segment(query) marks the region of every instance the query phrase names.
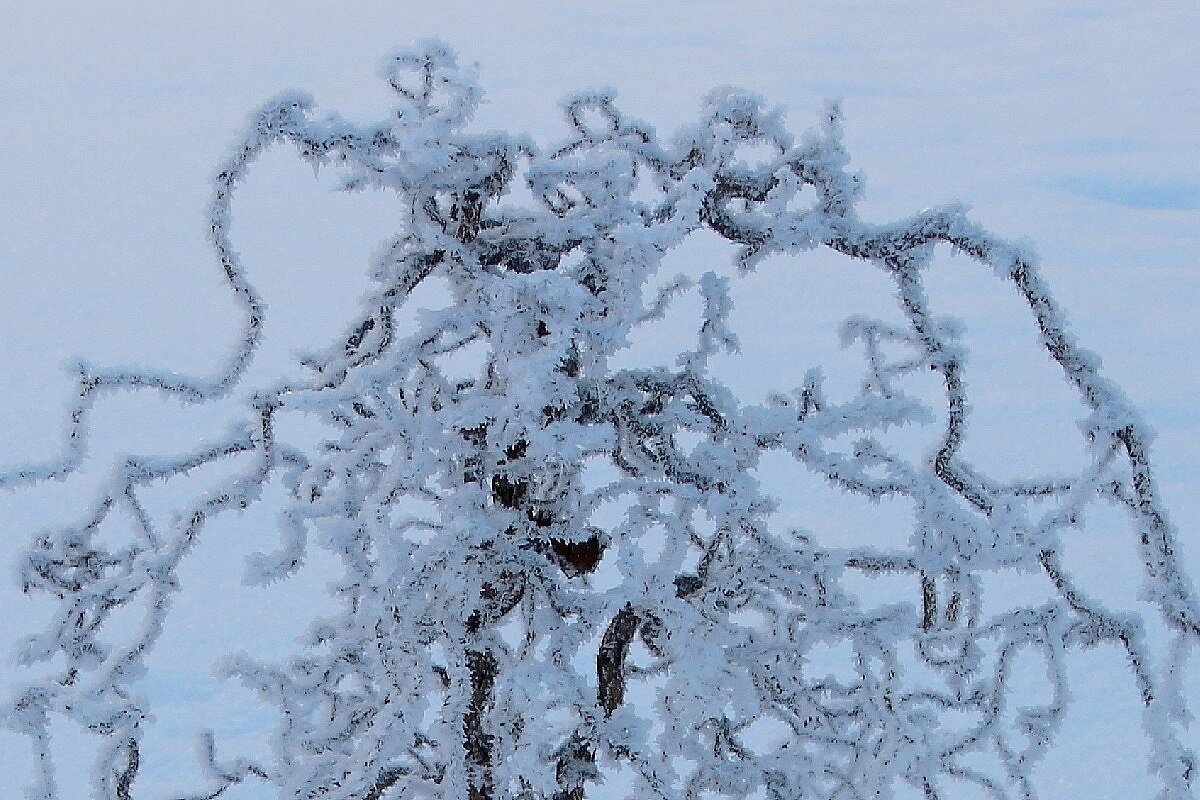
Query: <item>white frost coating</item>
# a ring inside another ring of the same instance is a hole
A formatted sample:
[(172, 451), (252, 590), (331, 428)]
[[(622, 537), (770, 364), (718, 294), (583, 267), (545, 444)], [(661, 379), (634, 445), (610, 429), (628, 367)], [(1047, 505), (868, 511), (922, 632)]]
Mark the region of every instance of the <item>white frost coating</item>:
[[(333, 589), (342, 611), (310, 627), (310, 648), (281, 665), (231, 655), (224, 667), (281, 712), (268, 762), (226, 756), (211, 734), (200, 734), (199, 760), (209, 782), (192, 796), (214, 798), (243, 780), (268, 784), (283, 798), (556, 798), (604, 797), (603, 779), (624, 768), (636, 797), (890, 798), (898, 778), (930, 798), (952, 796), (951, 778), (997, 798), (1034, 798), (1032, 770), (1060, 727), (1069, 702), (1066, 653), (1109, 641), (1126, 651), (1140, 694), (1161, 799), (1190, 799), (1194, 760), (1177, 735), (1190, 718), (1179, 681), (1200, 626), (1195, 595), (1173, 556), (1174, 531), (1155, 492), (1145, 425), (1070, 334), (1026, 247), (997, 240), (950, 205), (882, 226), (861, 221), (853, 210), (864, 182), (847, 171), (837, 107), (797, 143), (760, 98), (723, 88), (707, 96), (699, 121), (669, 143), (616, 109), (611, 91), (579, 94), (564, 104), (571, 138), (547, 152), (520, 136), (466, 133), (481, 90), (443, 44), (427, 43), (387, 60), (382, 73), (398, 94), (395, 114), (374, 126), (312, 116), (308, 98), (286, 95), (262, 108), (215, 181), (210, 235), (225, 276), (244, 309), (244, 337), (224, 370), (210, 379), (82, 365), (61, 458), (0, 475), (3, 487), (67, 476), (83, 462), (90, 409), (105, 394), (147, 389), (201, 403), (230, 394), (258, 346), (264, 309), (229, 240), (231, 194), (263, 148), (288, 141), (309, 164), (344, 170), (343, 185), (395, 192), (401, 227), (373, 267), (374, 288), (342, 339), (305, 362), (312, 375), (256, 395), (227, 437), (183, 457), (129, 461), (115, 471), (81, 525), (40, 534), (23, 555), (23, 587), (60, 599), (53, 623), (21, 648), (24, 662), (61, 660), (54, 677), (20, 689), (4, 719), (30, 737), (39, 765), (29, 798), (57, 798), (49, 745), (49, 714), (66, 715), (104, 739), (92, 773), (95, 798), (138, 798), (139, 745), (150, 710), (131, 688), (168, 612), (177, 568), (211, 517), (256, 502), (269, 479), (288, 486), (277, 545), (251, 561), (252, 581), (286, 580), (317, 545), (341, 557), (345, 570)], [(703, 227), (740, 246), (734, 268), (749, 271), (765, 256), (822, 246), (878, 266), (893, 278), (907, 327), (854, 316), (842, 336), (865, 347), (866, 369), (858, 396), (832, 401), (816, 368), (793, 395), (743, 403), (707, 371), (708, 355), (737, 348), (727, 276), (708, 271), (695, 286), (680, 278), (653, 294), (648, 286), (666, 252)], [(968, 410), (957, 322), (931, 314), (920, 272), (937, 245), (953, 247), (1012, 283), (1030, 307), (1045, 347), (1092, 412), (1081, 425), (1093, 459), (1079, 474), (999, 483), (963, 461), (960, 451)], [(909, 548), (831, 550), (768, 523), (773, 504), (751, 474), (765, 452), (782, 451), (857, 498), (907, 497), (915, 510)], [(1144, 567), (1145, 591), (1176, 638), (1168, 654), (1154, 651), (1137, 616), (1113, 613), (1079, 590), (1061, 565), (1058, 538), (1095, 502), (1126, 508)], [(695, 346), (670, 367), (610, 369), (609, 360), (640, 327), (692, 290), (704, 304)], [(138, 499), (155, 482), (208, 464), (237, 462), (235, 474), (163, 529), (155, 528)], [(919, 464), (890, 451), (875, 434), (937, 417), (903, 388), (906, 375), (939, 374), (947, 420), (936, 452)], [(1055, 598), (984, 620), (982, 574), (1004, 567), (1043, 573), (1057, 590)], [(1045, 706), (1012, 708), (1012, 660), (1027, 649), (1043, 657), (1054, 692)], [(866, 611), (843, 580), (850, 573), (912, 575), (918, 594)], [(454, 302), (401, 337), (393, 320), (417, 285), (434, 276), (449, 283)], [(283, 412), (319, 419), (331, 433), (326, 446), (306, 452), (276, 439), (274, 421)], [(138, 633), (118, 647), (97, 638), (112, 612), (138, 598), (148, 611)], [(118, 553), (104, 548), (93, 534), (118, 506), (135, 521), (137, 537)], [(805, 659), (834, 644), (854, 651), (853, 675), (818, 675)], [(536, 205), (499, 204), (522, 164)], [(447, 359), (477, 345), (483, 354), (470, 377), (447, 372)], [(587, 463), (605, 464), (616, 478), (598, 488), (584, 479)], [(777, 733), (767, 747), (746, 732), (766, 719)], [(653, 693), (654, 710), (633, 708), (633, 692)], [(848, 432), (860, 438), (848, 452), (834, 443)], [(620, 508), (618, 522), (600, 520), (605, 504)]]

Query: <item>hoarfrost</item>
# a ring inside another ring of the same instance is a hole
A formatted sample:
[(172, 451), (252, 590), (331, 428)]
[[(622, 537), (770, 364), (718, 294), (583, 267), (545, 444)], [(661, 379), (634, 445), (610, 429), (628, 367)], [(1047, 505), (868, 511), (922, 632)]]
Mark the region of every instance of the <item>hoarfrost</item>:
[[(837, 107), (797, 142), (762, 99), (730, 88), (711, 92), (696, 123), (668, 142), (617, 109), (612, 91), (581, 92), (564, 103), (569, 139), (545, 151), (525, 137), (466, 131), (482, 92), (447, 47), (432, 41), (388, 59), (381, 73), (396, 91), (395, 113), (376, 125), (315, 116), (306, 95), (284, 95), (261, 108), (215, 179), (209, 229), (219, 264), (243, 311), (243, 339), (223, 370), (207, 379), (82, 364), (61, 458), (0, 474), (5, 488), (66, 477), (85, 461), (91, 408), (112, 392), (154, 391), (199, 404), (230, 396), (257, 350), (265, 310), (230, 241), (231, 199), (258, 155), (285, 142), (314, 167), (341, 170), (343, 187), (395, 193), (401, 229), (372, 266), (373, 288), (340, 340), (306, 359), (307, 375), (246, 397), (243, 420), (222, 439), (183, 456), (130, 459), (115, 470), (81, 524), (39, 534), (22, 556), (23, 588), (59, 599), (52, 626), (21, 646), (22, 662), (54, 662), (53, 675), (17, 691), (5, 721), (31, 738), (39, 770), (28, 797), (57, 797), (48, 715), (68, 716), (102, 740), (92, 772), (95, 798), (138, 796), (139, 745), (152, 710), (132, 688), (169, 612), (178, 568), (213, 517), (257, 503), (268, 480), (287, 485), (278, 538), (250, 561), (249, 581), (285, 581), (317, 546), (339, 557), (345, 570), (331, 590), (341, 610), (311, 625), (308, 649), (279, 664), (231, 654), (222, 668), (280, 712), (269, 759), (225, 756), (211, 733), (198, 733), (203, 798), (249, 780), (271, 785), (281, 797), (599, 798), (620, 775), (631, 797), (893, 797), (897, 779), (933, 799), (960, 780), (995, 798), (1033, 798), (1032, 770), (1059, 730), (1070, 701), (1065, 654), (1109, 642), (1123, 649), (1137, 683), (1161, 799), (1188, 799), (1196, 759), (1179, 740), (1187, 721), (1180, 676), (1200, 628), (1200, 609), (1174, 555), (1175, 532), (1156, 493), (1145, 425), (1070, 332), (1027, 247), (996, 239), (952, 204), (880, 226), (856, 216), (863, 178), (848, 171)], [(893, 280), (904, 326), (856, 315), (843, 325), (844, 342), (862, 344), (866, 365), (858, 396), (831, 399), (815, 366), (794, 393), (748, 404), (709, 374), (709, 355), (739, 347), (730, 322), (732, 274), (653, 283), (663, 255), (702, 227), (738, 246), (733, 272), (753, 270), (765, 257), (824, 247), (880, 268)], [(959, 457), (969, 412), (958, 323), (929, 309), (921, 272), (937, 247), (951, 247), (1009, 282), (1029, 306), (1044, 346), (1091, 412), (1080, 426), (1092, 459), (1080, 473), (1002, 483)], [(854, 498), (911, 500), (913, 528), (907, 549), (826, 548), (801, 531), (777, 530), (753, 469), (770, 452), (784, 453)], [(1078, 589), (1059, 558), (1058, 538), (1098, 502), (1124, 508), (1140, 548), (1145, 591), (1173, 640), (1162, 653), (1134, 614), (1113, 612)], [(675, 298), (695, 290), (704, 307), (694, 346), (671, 365), (615, 369), (608, 364), (639, 326), (662, 318)], [(156, 481), (237, 458), (237, 468), (164, 527), (152, 521), (140, 498)], [(882, 443), (884, 430), (943, 419), (903, 385), (910, 374), (940, 375), (945, 428), (926, 459), (905, 458)], [(1003, 569), (1044, 575), (1054, 596), (986, 618), (983, 575)], [(1013, 708), (1012, 663), (1026, 651), (1042, 657), (1052, 691), (1041, 705)], [(855, 596), (851, 575), (910, 575), (917, 594), (867, 608)], [(402, 333), (394, 319), (420, 284), (444, 280), (454, 301)], [(329, 432), (323, 447), (294, 447), (275, 434), (282, 413), (311, 417)], [(96, 530), (119, 507), (138, 529), (122, 549), (106, 548)], [(136, 600), (147, 610), (132, 637), (105, 642), (106, 623)], [(515, 204), (509, 191), (522, 163), (533, 206)]]

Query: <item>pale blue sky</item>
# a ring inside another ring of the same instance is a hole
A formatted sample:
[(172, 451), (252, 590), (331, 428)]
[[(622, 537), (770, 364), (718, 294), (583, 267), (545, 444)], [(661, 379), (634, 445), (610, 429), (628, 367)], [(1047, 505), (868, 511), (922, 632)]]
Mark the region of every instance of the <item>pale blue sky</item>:
[[(233, 311), (204, 240), (208, 179), (251, 109), (284, 88), (306, 88), (323, 108), (361, 119), (383, 115), (388, 96), (374, 69), (383, 54), (418, 37), (439, 36), (480, 67), (487, 98), (476, 125), (528, 131), (544, 143), (563, 133), (555, 103), (569, 90), (598, 85), (617, 88), (620, 105), (667, 133), (690, 119), (708, 88), (739, 84), (783, 106), (797, 132), (814, 123), (827, 96), (843, 97), (847, 148), (868, 181), (862, 216), (882, 221), (958, 198), (972, 205), (974, 217), (1001, 235), (1031, 239), (1081, 341), (1104, 356), (1107, 374), (1124, 387), (1158, 430), (1159, 478), (1195, 574), (1200, 572), (1200, 504), (1194, 454), (1200, 444), (1200, 263), (1200, 5), (1193, 2), (661, 2), (482, 3), (370, 2), (366, 3), (219, 2), (57, 2), (0, 4), (0, 393), (8, 412), (0, 422), (0, 466), (56, 452), (71, 384), (61, 365), (73, 357), (208, 373), (233, 342)], [(271, 309), (260, 375), (286, 370), (292, 353), (338, 331), (362, 286), (366, 255), (388, 231), (388, 207), (381, 198), (332, 198), (283, 154), (268, 158), (249, 185), (234, 235)], [(934, 298), (967, 323), (979, 417), (971, 443), (981, 461), (1054, 463), (1053, 443), (1075, 413), (1056, 377), (1021, 349), (1034, 341), (1028, 322), (996, 279), (961, 259), (947, 261)], [(755, 275), (738, 289), (744, 309), (770, 309), (780, 296), (823, 299), (822, 314), (780, 336), (745, 314), (743, 339), (758, 361), (740, 377), (751, 392), (802, 368), (832, 336), (834, 310), (871, 294), (870, 279), (818, 256), (810, 269)], [(21, 541), (70, 510), (73, 489), (0, 497), (0, 554), (7, 567)], [(194, 424), (133, 404), (98, 412), (98, 452), (135, 450)], [(172, 645), (196, 658), (234, 635), (204, 621), (203, 593), (180, 602), (180, 619), (189, 620)], [(38, 610), (5, 584), (1, 590), (0, 647), (29, 629)], [(24, 767), (21, 746), (0, 733), (0, 797), (13, 796)], [(1014, 408), (1032, 433), (1025, 442), (1006, 428)], [(1119, 797), (1129, 783), (1096, 783), (1099, 797)], [(254, 637), (251, 618), (236, 636)]]
[(1051, 182), (1051, 186), (1083, 197), (1134, 209), (1200, 211), (1200, 182), (1183, 178), (1148, 179), (1135, 176), (1115, 176), (1093, 175), (1084, 177), (1065, 177)]

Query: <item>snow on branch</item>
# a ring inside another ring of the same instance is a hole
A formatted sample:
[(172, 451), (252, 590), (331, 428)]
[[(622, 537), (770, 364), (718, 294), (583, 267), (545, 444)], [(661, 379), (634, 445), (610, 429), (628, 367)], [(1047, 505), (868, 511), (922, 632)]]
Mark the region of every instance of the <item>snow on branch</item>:
[[(1175, 532), (1155, 488), (1145, 425), (1070, 332), (1029, 251), (994, 237), (951, 205), (884, 225), (864, 222), (854, 210), (863, 188), (841, 144), (841, 111), (830, 106), (817, 130), (795, 138), (761, 97), (721, 88), (705, 98), (698, 121), (669, 141), (619, 111), (612, 92), (581, 93), (565, 101), (566, 142), (545, 151), (526, 137), (467, 130), (482, 91), (445, 44), (427, 42), (387, 59), (382, 71), (397, 105), (384, 121), (365, 125), (314, 114), (307, 97), (284, 95), (260, 109), (215, 178), (208, 221), (216, 258), (242, 310), (242, 339), (223, 368), (209, 378), (81, 365), (63, 452), (55, 461), (0, 473), (0, 487), (64, 478), (84, 463), (93, 406), (115, 393), (149, 391), (201, 404), (233, 395), (259, 346), (265, 310), (230, 240), (232, 197), (262, 151), (286, 142), (309, 164), (339, 170), (343, 187), (394, 193), (400, 228), (372, 266), (373, 287), (341, 339), (305, 361), (307, 374), (245, 398), (243, 418), (221, 439), (182, 456), (130, 459), (116, 468), (79, 524), (37, 534), (20, 559), (22, 587), (57, 600), (50, 624), (20, 647), (20, 661), (52, 663), (50, 677), (29, 683), (9, 703), (6, 724), (30, 736), (39, 767), (29, 798), (57, 798), (49, 717), (74, 719), (102, 741), (93, 769), (95, 798), (139, 798), (140, 742), (153, 714), (135, 688), (168, 615), (180, 565), (213, 518), (261, 501), (268, 480), (287, 487), (278, 534), (249, 565), (252, 581), (288, 580), (316, 546), (340, 558), (335, 613), (312, 624), (309, 648), (281, 664), (230, 655), (222, 668), (280, 713), (270, 760), (227, 755), (211, 733), (200, 733), (201, 797), (213, 798), (245, 780), (271, 785), (281, 798), (591, 798), (623, 774), (633, 797), (889, 798), (904, 781), (928, 798), (951, 797), (957, 781), (997, 798), (1034, 798), (1033, 767), (1053, 743), (1071, 701), (1065, 662), (1068, 652), (1108, 642), (1125, 652), (1137, 685), (1161, 799), (1190, 799), (1195, 759), (1179, 740), (1186, 719), (1179, 674), (1200, 630), (1200, 607), (1175, 557)], [(1081, 472), (1002, 484), (965, 461), (962, 450), (969, 409), (958, 323), (931, 310), (921, 271), (939, 245), (955, 249), (1008, 282), (1029, 307), (1043, 346), (1091, 413), (1082, 426), (1092, 460)], [(797, 254), (820, 246), (877, 267), (893, 279), (903, 325), (857, 316), (844, 323), (843, 340), (863, 346), (866, 372), (858, 395), (832, 399), (814, 368), (796, 393), (756, 403), (738, 397), (709, 371), (712, 354), (737, 351), (730, 284), (770, 254)], [(777, 525), (754, 470), (768, 452), (784, 454), (854, 499), (907, 498), (914, 510), (908, 547), (831, 549)], [(1098, 502), (1127, 511), (1139, 549), (1145, 591), (1174, 640), (1167, 653), (1144, 632), (1145, 619), (1112, 611), (1080, 590), (1060, 559), (1058, 538)], [(672, 364), (618, 369), (609, 363), (639, 327), (662, 319), (672, 301), (694, 291), (703, 308), (693, 347)], [(663, 257), (700, 229), (737, 246), (727, 273), (656, 283)], [(211, 464), (230, 464), (229, 475), (161, 526), (144, 511), (142, 496), (159, 482)], [(1055, 596), (985, 619), (983, 575), (1004, 568), (1044, 575)], [(1012, 663), (1024, 651), (1044, 658), (1054, 691), (1042, 706), (1013, 708)], [(946, 420), (929, 458), (915, 462), (886, 447), (884, 430)], [(445, 280), (455, 301), (403, 333), (395, 322), (418, 286)], [(855, 596), (851, 574), (910, 576), (913, 593), (869, 609)], [(277, 417), (303, 414), (330, 433), (325, 447), (305, 448), (279, 439)], [(808, 667), (814, 649), (833, 644), (853, 650), (853, 674), (834, 677)], [(136, 636), (114, 645), (101, 635), (118, 608), (145, 608)], [(133, 520), (137, 535), (115, 550), (96, 535), (106, 516), (119, 508)], [(905, 392), (906, 378), (919, 373), (940, 378), (940, 410)], [(472, 347), (477, 355), (466, 378), (447, 365)], [(535, 202), (521, 207), (506, 196), (524, 179)], [(585, 472), (599, 462), (613, 475), (598, 485)]]

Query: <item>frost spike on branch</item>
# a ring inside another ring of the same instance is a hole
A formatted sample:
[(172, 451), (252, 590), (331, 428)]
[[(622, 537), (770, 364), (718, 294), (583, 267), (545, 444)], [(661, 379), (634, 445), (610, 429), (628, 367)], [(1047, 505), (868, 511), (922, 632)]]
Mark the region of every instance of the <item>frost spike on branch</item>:
[[(264, 148), (289, 142), (309, 164), (343, 170), (342, 186), (395, 193), (401, 228), (372, 266), (373, 288), (342, 338), (304, 362), (307, 376), (248, 392), (243, 415), (224, 439), (182, 457), (130, 459), (118, 465), (79, 525), (39, 534), (22, 561), (24, 589), (58, 598), (56, 619), (23, 649), (26, 662), (65, 658), (63, 670), (20, 691), (6, 721), (31, 737), (41, 769), (29, 796), (56, 798), (48, 718), (65, 715), (103, 738), (92, 791), (99, 799), (143, 797), (140, 743), (150, 711), (136, 693), (137, 678), (166, 621), (178, 567), (213, 516), (257, 502), (269, 479), (288, 487), (277, 550), (251, 559), (250, 578), (265, 583), (291, 576), (315, 544), (340, 557), (345, 571), (332, 591), (342, 610), (312, 624), (309, 649), (280, 665), (231, 656), (223, 668), (280, 711), (271, 761), (217, 760), (213, 734), (200, 733), (204, 798), (249, 780), (273, 786), (281, 797), (362, 798), (427, 797), (587, 799), (624, 766), (639, 797), (890, 797), (897, 779), (932, 798), (960, 780), (995, 798), (1033, 798), (1033, 769), (1067, 714), (1066, 652), (1108, 641), (1124, 651), (1137, 681), (1162, 799), (1190, 798), (1195, 759), (1178, 738), (1185, 710), (1178, 677), (1200, 629), (1195, 594), (1175, 559), (1175, 533), (1153, 484), (1146, 427), (1069, 332), (1028, 251), (991, 236), (952, 205), (881, 226), (857, 218), (863, 180), (848, 170), (837, 106), (797, 142), (761, 98), (726, 88), (708, 95), (698, 122), (669, 142), (619, 111), (611, 92), (580, 93), (564, 103), (569, 139), (544, 153), (527, 138), (466, 131), (482, 93), (446, 45), (430, 41), (387, 60), (382, 74), (398, 95), (394, 114), (372, 126), (313, 116), (308, 98), (288, 94), (263, 107), (215, 181), (209, 231), (223, 274), (243, 309), (243, 338), (222, 373), (206, 379), (82, 366), (64, 454), (55, 462), (0, 473), (0, 487), (64, 478), (83, 463), (92, 405), (108, 393), (151, 390), (198, 404), (229, 396), (242, 382), (261, 336), (264, 305), (245, 276), (229, 234), (232, 195)], [(879, 267), (894, 279), (906, 328), (855, 316), (843, 330), (866, 345), (866, 374), (858, 397), (829, 398), (814, 367), (795, 394), (747, 404), (709, 373), (708, 358), (719, 349), (736, 352), (728, 277), (709, 270), (696, 286), (682, 279), (651, 291), (663, 256), (701, 228), (738, 245), (735, 271), (751, 271), (764, 257), (824, 247)], [(920, 271), (938, 244), (952, 247), (1011, 282), (1030, 307), (1043, 344), (1088, 408), (1092, 463), (1078, 474), (1003, 484), (965, 462), (961, 450), (969, 421), (963, 348), (952, 321), (933, 316)], [(912, 545), (905, 551), (821, 548), (805, 535), (773, 529), (772, 504), (752, 475), (763, 453), (780, 450), (855, 498), (907, 497), (915, 504)], [(1170, 655), (1155, 652), (1139, 618), (1114, 613), (1080, 590), (1056, 553), (1058, 536), (1099, 501), (1128, 509), (1143, 559), (1145, 591), (1176, 638)], [(705, 306), (695, 343), (673, 365), (617, 370), (608, 364), (639, 326), (663, 317), (674, 299), (695, 290)], [(903, 388), (909, 374), (940, 373), (948, 420), (934, 455), (916, 464), (888, 450), (874, 433), (936, 418)], [(232, 477), (161, 526), (139, 500), (146, 488), (207, 464), (233, 464)], [(1058, 596), (990, 619), (982, 617), (983, 573), (1014, 568), (1044, 574)], [(1052, 703), (1012, 715), (1011, 663), (1026, 647), (1043, 655), (1055, 689)], [(862, 610), (844, 576), (852, 572), (911, 574), (919, 591), (879, 610)], [(436, 277), (449, 283), (454, 303), (419, 316), (416, 332), (402, 335), (394, 322), (418, 286)], [(111, 612), (141, 595), (151, 598), (140, 633), (121, 648), (102, 641)], [(279, 415), (298, 415), (326, 425), (330, 444), (314, 453), (277, 439)], [(854, 651), (853, 678), (818, 675), (805, 664), (814, 647), (839, 642)], [(126, 550), (110, 552), (96, 535), (113, 507), (126, 508), (139, 530)], [(484, 350), (465, 379), (447, 365), (474, 345)], [(782, 741), (768, 748), (748, 734), (767, 719)], [(536, 202), (523, 208), (505, 196), (523, 178)], [(584, 464), (603, 463), (617, 477), (597, 487)], [(765, 161), (745, 162), (744, 146), (767, 146)], [(887, 360), (881, 342), (908, 350), (903, 360)], [(847, 452), (834, 442), (851, 431), (862, 438)], [(605, 503), (623, 508), (617, 521), (600, 521)], [(964, 728), (941, 724), (953, 713), (974, 720)], [(1040, 515), (1033, 502), (1051, 498), (1060, 506)]]

